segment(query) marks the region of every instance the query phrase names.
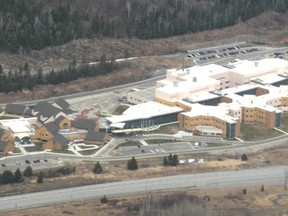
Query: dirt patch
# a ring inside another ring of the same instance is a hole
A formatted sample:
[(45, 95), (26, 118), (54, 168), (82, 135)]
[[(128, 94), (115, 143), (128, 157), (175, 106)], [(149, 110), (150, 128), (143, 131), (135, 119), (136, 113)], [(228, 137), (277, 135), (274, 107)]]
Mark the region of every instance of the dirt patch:
[(205, 162), (204, 166), (206, 167), (210, 167), (225, 168), (236, 168), (245, 164), (247, 164), (246, 162), (238, 160), (226, 159), (228, 160), (220, 161), (211, 161)]
[(265, 150), (260, 153), (258, 152), (250, 155), (251, 160), (265, 163), (273, 165), (279, 165), (277, 164), (287, 165), (288, 163), (288, 159), (287, 154), (288, 156), (288, 150), (286, 146), (278, 148), (274, 148), (267, 150)]

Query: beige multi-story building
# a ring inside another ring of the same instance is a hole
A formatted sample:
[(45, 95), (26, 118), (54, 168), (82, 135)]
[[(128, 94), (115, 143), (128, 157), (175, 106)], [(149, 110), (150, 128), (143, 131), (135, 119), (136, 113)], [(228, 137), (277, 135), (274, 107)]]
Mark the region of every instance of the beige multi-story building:
[(239, 136), (241, 123), (254, 124), (261, 124), (267, 128), (280, 127), (281, 112), (288, 109), (288, 70), (288, 61), (281, 59), (264, 59), (259, 61), (237, 60), (223, 66), (212, 64), (204, 66), (196, 66), (181, 70), (172, 69), (167, 71), (165, 79), (157, 82), (157, 87), (155, 91), (155, 101), (170, 106), (176, 106), (182, 108), (183, 112), (178, 115), (179, 125), (180, 129), (193, 132), (199, 132), (203, 134), (220, 135), (224, 137), (231, 138)]

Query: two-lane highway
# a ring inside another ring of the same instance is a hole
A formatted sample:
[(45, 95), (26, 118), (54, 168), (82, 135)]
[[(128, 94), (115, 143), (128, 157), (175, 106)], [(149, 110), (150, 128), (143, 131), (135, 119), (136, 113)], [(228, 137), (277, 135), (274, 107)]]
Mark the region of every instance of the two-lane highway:
[(132, 194), (144, 194), (148, 192), (170, 191), (182, 189), (204, 189), (223, 188), (255, 186), (268, 185), (284, 185), (285, 176), (285, 172), (288, 172), (288, 166), (271, 166), (273, 167), (242, 170), (204, 173), (200, 174), (179, 175), (166, 177), (155, 178), (118, 182), (86, 186), (63, 189), (41, 192), (12, 196), (4, 197), (0, 198), (0, 210), (9, 210), (17, 208), (25, 208), (65, 202), (81, 200), (101, 197), (105, 195), (109, 197), (114, 196), (120, 196)]

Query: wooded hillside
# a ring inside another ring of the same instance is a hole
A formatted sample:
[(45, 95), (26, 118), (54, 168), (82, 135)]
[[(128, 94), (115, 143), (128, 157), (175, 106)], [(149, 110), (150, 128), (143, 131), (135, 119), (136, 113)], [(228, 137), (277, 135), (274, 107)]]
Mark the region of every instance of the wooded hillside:
[(80, 0), (0, 0), (0, 49), (9, 51), (15, 53), (23, 53), (28, 52), (32, 49), (41, 49), (45, 47), (58, 45), (66, 43), (74, 39), (83, 38), (97, 38), (101, 37), (122, 38), (133, 38), (147, 39), (172, 36), (185, 34), (191, 32), (196, 32), (220, 28), (242, 22), (269, 10), (274, 10), (280, 12), (285, 12), (288, 7), (288, 2), (283, 0), (169, 0)]

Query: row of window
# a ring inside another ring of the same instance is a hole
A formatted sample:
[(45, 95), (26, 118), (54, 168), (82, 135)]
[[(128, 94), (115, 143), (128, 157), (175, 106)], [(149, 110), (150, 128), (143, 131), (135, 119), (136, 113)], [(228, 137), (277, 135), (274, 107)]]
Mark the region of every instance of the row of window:
[(193, 119), (194, 118), (191, 119), (185, 118), (185, 121), (189, 121), (189, 120), (193, 122), (194, 121), (202, 122), (207, 121), (212, 122), (216, 122), (216, 124), (225, 125), (225, 123), (218, 120), (210, 119), (208, 118), (207, 120), (206, 118), (202, 119), (197, 119), (199, 118)]

